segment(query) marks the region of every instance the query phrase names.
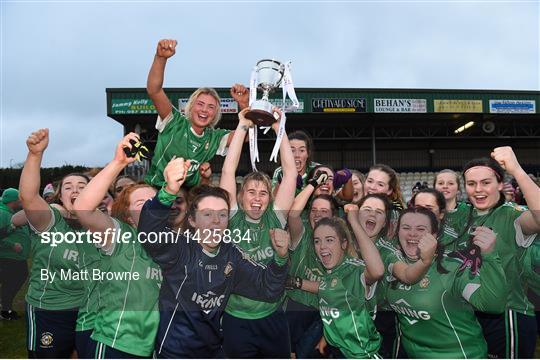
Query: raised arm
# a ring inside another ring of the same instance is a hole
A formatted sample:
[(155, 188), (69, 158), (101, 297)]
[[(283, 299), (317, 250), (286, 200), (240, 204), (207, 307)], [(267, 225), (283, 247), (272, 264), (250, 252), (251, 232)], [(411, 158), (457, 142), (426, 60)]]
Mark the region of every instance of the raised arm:
[(239, 121), (231, 142), (223, 165), (220, 183), (220, 187), (227, 191), (229, 195), (231, 208), (235, 208), (237, 204), (236, 193), (237, 192), (236, 185), (236, 171), (238, 166), (245, 137), (248, 131), (249, 127), (253, 125), (251, 121), (245, 118), (245, 114), (250, 108), (246, 108), (239, 113)]
[(19, 190), (19, 195), (23, 209), (24, 209), (29, 223), (38, 231), (44, 231), (51, 221), (52, 217), (48, 203), (39, 195), (40, 181), (40, 170), (43, 154), (49, 143), (49, 130), (45, 128), (32, 133), (28, 138), (26, 142), (29, 151), (20, 177)]
[(112, 161), (91, 180), (77, 198), (74, 204), (74, 209), (81, 224), (91, 232), (100, 234), (102, 240), (101, 247), (108, 248), (112, 239), (112, 230), (115, 226), (111, 217), (107, 214), (97, 209), (112, 183), (124, 168), (130, 163), (134, 162), (136, 158), (130, 158), (125, 155), (123, 148), (126, 147), (131, 148), (130, 140), (139, 141), (138, 135), (134, 133), (128, 133), (117, 146), (115, 155)]
[(425, 234), (419, 241), (418, 247), (420, 254), (418, 260), (412, 264), (408, 264), (402, 261), (398, 261), (394, 263), (392, 272), (394, 276), (400, 280), (400, 282), (411, 285), (416, 283), (422, 279), (429, 269), (432, 263), (437, 245), (437, 241), (432, 234)]
[(248, 107), (249, 105), (249, 90), (245, 86), (241, 84), (236, 83), (230, 88), (230, 93), (233, 99), (238, 103), (240, 111)]
[[(171, 207), (185, 179), (190, 163), (182, 158), (178, 158), (170, 161), (164, 169), (164, 178), (166, 182), (165, 187), (161, 189), (151, 201), (147, 201), (143, 206), (139, 219), (138, 228), (139, 237), (142, 241), (141, 244), (154, 261), (164, 269), (173, 265), (179, 260), (179, 256), (180, 248), (187, 243), (187, 239), (182, 234), (174, 233), (169, 227), (169, 216), (171, 211)], [(173, 238), (177, 241), (160, 241), (154, 242), (144, 241), (149, 233), (162, 233), (164, 232), (171, 232)]]
[(355, 235), (361, 256), (365, 263), (366, 267), (364, 274), (365, 280), (367, 285), (372, 285), (384, 275), (384, 266), (378, 250), (373, 242), (366, 233), (360, 224), (358, 217), (358, 207), (355, 205), (349, 204), (346, 206), (347, 218)]
[(291, 238), (291, 249), (295, 249), (299, 242), (304, 230), (304, 224), (302, 220), (301, 215), (315, 189), (323, 183), (325, 183), (328, 177), (327, 174), (321, 171), (316, 171), (311, 179), (308, 180), (308, 184), (306, 186), (295, 198), (288, 216), (288, 227)]
[(177, 42), (176, 40), (168, 39), (163, 39), (158, 42), (156, 53), (148, 75), (147, 84), (147, 92), (155, 107), (161, 119), (165, 119), (172, 111), (172, 105), (164, 91), (163, 88), (164, 75), (167, 59), (174, 55)]
[[(287, 215), (294, 201), (296, 189), (297, 172), (291, 147), (286, 132), (283, 135), (282, 141), (280, 145), (280, 157), (283, 176), (282, 181), (276, 193), (274, 203), (275, 210), (286, 211), (285, 215)], [(277, 133), (278, 131), (279, 123), (277, 122), (272, 125), (272, 127)], [(280, 111), (276, 108), (273, 109), (281, 116)]]
[(520, 215), (518, 220), (524, 235), (532, 235), (540, 232), (540, 189), (521, 167), (511, 147), (507, 146), (495, 148), (491, 154), (492, 158), (496, 160), (505, 170), (507, 172), (515, 178), (525, 198), (529, 210)]

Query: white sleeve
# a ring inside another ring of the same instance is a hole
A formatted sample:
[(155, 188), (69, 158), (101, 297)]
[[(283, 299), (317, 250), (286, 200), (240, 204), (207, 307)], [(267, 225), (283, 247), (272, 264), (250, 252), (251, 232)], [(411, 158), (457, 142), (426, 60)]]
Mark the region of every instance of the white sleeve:
[(234, 214), (235, 216), (238, 210), (239, 212), (239, 208), (238, 201), (235, 206), (231, 208), (230, 207), (229, 216), (229, 220), (233, 218), (234, 216)]
[[(96, 243), (96, 247), (101, 250), (101, 251), (104, 255), (111, 256), (115, 250), (116, 242), (114, 241), (114, 237), (115, 236), (111, 235), (113, 238), (108, 244), (109, 245), (102, 245), (98, 243)], [(112, 219), (114, 226), (114, 230), (113, 234), (120, 234), (120, 230), (121, 231), (119, 222), (116, 219), (112, 218)]]
[(167, 125), (173, 118), (173, 111), (171, 111), (168, 116), (167, 115), (165, 119), (161, 119), (161, 118), (158, 114), (155, 127), (158, 131), (159, 133), (163, 132), (163, 131)]
[(481, 285), (476, 283), (468, 283), (465, 287), (462, 292), (462, 296), (468, 303), (470, 299), (470, 298), (475, 291), (479, 289)]
[(299, 240), (293, 248), (292, 243), (292, 239), (289, 246), (289, 250), (294, 251), (300, 244), (300, 243), (303, 239), (303, 237), (306, 231), (305, 226), (303, 226), (302, 231), (299, 237)]
[(226, 156), (228, 151), (228, 147), (227, 144), (229, 137), (230, 135), (231, 137), (231, 133), (228, 133), (222, 137), (218, 148), (216, 152), (216, 155), (222, 156)]
[(37, 230), (28, 220), (28, 224), (30, 228), (34, 233), (38, 234), (50, 231), (50, 229), (54, 226), (55, 222), (55, 214), (52, 208), (52, 207), (49, 206), (49, 209), (51, 214), (51, 218), (49, 223), (46, 228), (42, 231)]
[(361, 280), (362, 285), (364, 286), (365, 292), (365, 298), (366, 300), (370, 300), (375, 295), (376, 285), (377, 287), (377, 282), (376, 282), (369, 286), (366, 284), (365, 277), (365, 273), (362, 273), (360, 278)]
[(287, 217), (285, 213), (285, 211), (278, 209), (274, 207), (272, 210), (273, 210), (277, 217), (283, 229), (284, 229), (287, 223)]
[(514, 222), (515, 233), (516, 233), (515, 239), (518, 246), (525, 248), (529, 247), (533, 242), (537, 234), (533, 234), (527, 235), (523, 234), (520, 223), (519, 222), (519, 216)]

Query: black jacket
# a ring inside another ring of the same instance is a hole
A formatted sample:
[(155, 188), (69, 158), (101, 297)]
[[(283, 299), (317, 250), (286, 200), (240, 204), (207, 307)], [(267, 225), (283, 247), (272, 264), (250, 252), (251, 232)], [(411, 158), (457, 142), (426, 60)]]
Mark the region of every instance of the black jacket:
[[(139, 238), (147, 252), (157, 264), (161, 267), (163, 278), (159, 299), (160, 319), (159, 328), (156, 340), (156, 354), (160, 357), (189, 358), (209, 358), (220, 356), (222, 340), (221, 318), (231, 293), (241, 295), (255, 300), (273, 302), (279, 299), (283, 293), (288, 269), (288, 265), (278, 266), (274, 260), (266, 266), (245, 259), (241, 250), (233, 244), (221, 242), (218, 252), (214, 255), (204, 251), (199, 243), (173, 231), (167, 226), (170, 208), (162, 204), (157, 196), (144, 204), (138, 226)], [(144, 240), (155, 240), (155, 234), (162, 236), (160, 242), (148, 242)], [(167, 242), (163, 238), (164, 234), (170, 235)], [(156, 233), (151, 237), (147, 237), (150, 232)]]

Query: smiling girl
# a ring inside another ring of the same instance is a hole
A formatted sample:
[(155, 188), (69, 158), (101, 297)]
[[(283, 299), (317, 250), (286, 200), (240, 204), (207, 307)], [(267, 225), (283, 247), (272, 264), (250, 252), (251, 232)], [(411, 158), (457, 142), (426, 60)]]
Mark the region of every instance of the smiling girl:
[[(521, 167), (511, 147), (498, 147), (493, 150), (490, 158), (474, 159), (464, 166), (465, 188), (473, 209), (468, 215), (467, 223), (471, 226), (484, 226), (493, 229), (498, 238), (495, 249), (501, 258), (510, 293), (506, 301), (505, 313), (498, 316), (478, 313), (489, 348), (489, 356), (530, 358), (534, 355), (536, 339), (536, 323), (534, 317), (534, 308), (527, 298), (521, 279), (522, 265), (518, 259), (523, 249), (529, 246), (540, 229), (540, 189), (525, 172)], [(528, 207), (518, 206), (512, 203), (506, 203), (502, 193), (505, 171), (515, 178), (522, 191)]]
[[(478, 227), (473, 234), (473, 242), (481, 250), (483, 265), (478, 273), (474, 272), (461, 260), (444, 256), (440, 261), (432, 262), (424, 278), (413, 286), (397, 280), (388, 288), (387, 299), (392, 309), (397, 313), (402, 335), (403, 347), (410, 358), (487, 358), (487, 347), (482, 335), (482, 331), (474, 314), (474, 309), (495, 312), (502, 310), (507, 295), (505, 278), (500, 259), (494, 250), (496, 235), (493, 231), (485, 227)], [(433, 212), (425, 208), (419, 207), (405, 210), (398, 220), (398, 239), (406, 262), (411, 264), (421, 261), (420, 240), (427, 236), (436, 236), (438, 229), (438, 222)]]
[[(61, 180), (57, 195), (59, 204), (48, 204), (39, 194), (41, 160), (49, 142), (49, 129), (40, 129), (29, 136), (26, 142), (28, 149), (27, 159), (20, 178), (20, 199), (30, 228), (41, 237), (32, 241), (30, 255), (32, 262), (26, 299), (27, 306), (26, 313), (28, 329), (27, 342), (29, 357), (46, 357), (69, 358), (75, 346), (75, 340), (79, 345), (79, 338), (89, 337), (88, 331), (92, 331), (96, 312), (95, 303), (96, 299), (93, 295), (94, 282), (60, 276), (64, 273), (90, 271), (99, 265), (99, 254), (93, 245), (86, 241), (79, 244), (61, 242), (54, 246), (43, 240), (45, 236), (59, 234), (80, 235), (84, 231), (75, 213), (73, 204), (88, 183), (88, 178), (81, 174), (68, 174)], [(48, 278), (42, 279), (45, 271)]]
[[(253, 172), (245, 176), (237, 200), (236, 173), (245, 136), (252, 123), (244, 116), (248, 108), (239, 113), (239, 122), (223, 166), (220, 186), (229, 193), (231, 207), (230, 230), (246, 235), (246, 240), (237, 244), (252, 261), (267, 265), (275, 255), (271, 245), (269, 230), (273, 228), (284, 228), (288, 214), (294, 199), (297, 172), (287, 135), (284, 134), (280, 149), (280, 156), (283, 172), (282, 182), (273, 200), (271, 182), (267, 175), (259, 172)], [(289, 332), (286, 317), (281, 307), (281, 301), (269, 302), (256, 301), (237, 295), (232, 295), (223, 316), (224, 348), (227, 357), (273, 357), (282, 358), (290, 356)], [(275, 122), (272, 126), (277, 133), (279, 123)], [(281, 115), (275, 107), (277, 118)]]
[(315, 226), (313, 240), (315, 251), (326, 271), (318, 288), (319, 310), (323, 322), (324, 336), (327, 343), (338, 349), (336, 356), (350, 358), (376, 358), (380, 345), (381, 339), (371, 318), (367, 302), (374, 294), (377, 280), (383, 276), (384, 268), (377, 250), (372, 242), (366, 241), (360, 241), (360, 252), (365, 261), (357, 259), (350, 235), (346, 224), (342, 219), (334, 217), (321, 219)]

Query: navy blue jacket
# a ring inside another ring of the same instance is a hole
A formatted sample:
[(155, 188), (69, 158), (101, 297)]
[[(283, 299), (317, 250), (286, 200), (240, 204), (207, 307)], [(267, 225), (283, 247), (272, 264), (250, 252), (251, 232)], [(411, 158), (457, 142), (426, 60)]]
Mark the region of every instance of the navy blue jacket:
[[(206, 358), (221, 357), (222, 331), (220, 322), (230, 294), (233, 293), (261, 301), (276, 302), (283, 294), (288, 269), (288, 265), (278, 266), (274, 260), (266, 266), (245, 259), (241, 250), (233, 244), (221, 242), (218, 252), (214, 255), (204, 251), (199, 243), (176, 233), (168, 227), (170, 208), (162, 204), (157, 196), (144, 204), (138, 226), (139, 236), (146, 251), (161, 268), (163, 277), (159, 298), (160, 322), (155, 346), (157, 357), (190, 358)], [(146, 242), (146, 235), (151, 232), (162, 235), (168, 232), (177, 241)]]

